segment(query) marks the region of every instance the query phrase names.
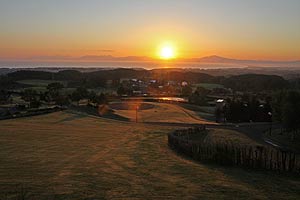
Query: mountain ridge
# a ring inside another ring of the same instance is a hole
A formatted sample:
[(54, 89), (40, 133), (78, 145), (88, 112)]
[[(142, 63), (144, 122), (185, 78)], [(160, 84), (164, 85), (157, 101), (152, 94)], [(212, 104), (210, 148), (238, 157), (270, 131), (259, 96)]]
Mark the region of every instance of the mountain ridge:
[[(26, 58), (21, 60), (7, 59), (0, 59), (0, 61), (12, 62), (16, 61), (20, 62), (24, 61), (25, 62), (29, 61), (34, 62), (57, 62), (55, 61), (64, 62), (72, 61), (77, 62), (134, 62), (164, 62), (162, 60), (145, 56), (120, 56), (120, 57), (109, 55), (84, 55), (79, 57), (63, 56), (39, 56)], [(175, 62), (190, 62), (202, 64), (208, 63), (229, 64), (235, 64), (248, 66), (271, 65), (285, 65), (300, 66), (300, 60), (260, 60), (242, 59), (228, 58), (217, 55), (210, 55), (212, 56), (207, 56), (196, 58), (179, 58), (172, 60)], [(165, 61), (168, 62), (170, 61)]]

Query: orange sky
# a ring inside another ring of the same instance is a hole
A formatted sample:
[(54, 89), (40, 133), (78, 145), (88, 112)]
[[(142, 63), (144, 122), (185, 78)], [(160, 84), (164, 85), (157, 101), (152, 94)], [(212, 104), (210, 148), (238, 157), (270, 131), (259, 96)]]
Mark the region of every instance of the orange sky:
[(177, 56), (181, 58), (189, 58), (216, 55), (227, 57), (245, 59), (294, 60), (300, 59), (300, 28), (299, 24), (300, 14), (300, 1), (290, 0), (285, 1), (275, 0), (270, 6), (266, 0), (260, 1), (242, 2), (235, 0), (230, 0), (226, 3), (217, 1), (210, 2), (198, 0), (176, 1), (167, 0), (163, 2), (156, 0), (147, 3), (134, 0), (128, 2), (115, 0), (110, 2), (98, 0), (87, 3), (83, 1), (73, 1), (63, 0), (55, 3), (49, 2), (30, 0), (22, 2), (13, 0), (0, 2), (0, 22), (1, 26), (0, 39), (0, 59), (23, 59), (44, 56), (66, 56), (77, 57), (89, 55), (138, 56), (157, 57), (157, 49), (165, 43), (171, 43), (176, 49)]

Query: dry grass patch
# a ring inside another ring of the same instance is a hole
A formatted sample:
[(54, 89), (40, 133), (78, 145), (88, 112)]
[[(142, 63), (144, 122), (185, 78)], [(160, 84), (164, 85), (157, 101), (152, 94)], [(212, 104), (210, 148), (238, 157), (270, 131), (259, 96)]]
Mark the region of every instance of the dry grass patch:
[(167, 147), (167, 135), (173, 128), (136, 124), (103, 119), (86, 115), (67, 112), (60, 112), (52, 114), (28, 118), (0, 121), (0, 196), (8, 193), (13, 194), (17, 185), (23, 185), (32, 197), (39, 200), (46, 199), (284, 199), (300, 199), (300, 178), (284, 176), (266, 172), (257, 172), (231, 168), (223, 168), (209, 165), (205, 165), (188, 160), (175, 154)]
[[(200, 117), (194, 112), (181, 107), (175, 104), (159, 103), (147, 103), (147, 105), (151, 105), (148, 109), (144, 109), (138, 110), (138, 121), (141, 122), (156, 122), (187, 123), (209, 123), (208, 121)], [(121, 116), (131, 119), (131, 121), (135, 121), (136, 114), (136, 110), (134, 109), (121, 109), (123, 110), (117, 109), (115, 113)], [(132, 104), (136, 105), (134, 103), (130, 103), (128, 104)]]

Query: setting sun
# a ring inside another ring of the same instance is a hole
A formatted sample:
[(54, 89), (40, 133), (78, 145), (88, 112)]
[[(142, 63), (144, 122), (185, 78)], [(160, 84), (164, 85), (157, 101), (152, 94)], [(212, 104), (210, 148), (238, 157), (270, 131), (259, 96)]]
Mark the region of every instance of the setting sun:
[(166, 46), (163, 46), (160, 50), (159, 54), (160, 58), (167, 60), (175, 58), (175, 51), (173, 47), (169, 45), (164, 45)]

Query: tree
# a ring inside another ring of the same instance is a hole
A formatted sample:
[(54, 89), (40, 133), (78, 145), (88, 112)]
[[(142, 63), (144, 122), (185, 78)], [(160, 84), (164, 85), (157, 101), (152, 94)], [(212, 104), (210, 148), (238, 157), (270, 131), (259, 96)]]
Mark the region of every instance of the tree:
[(258, 122), (270, 122), (271, 120), (270, 113), (272, 113), (272, 109), (270, 103), (270, 101), (268, 97), (263, 97), (259, 98), (255, 95), (245, 95), (241, 97), (237, 97), (230, 99), (229, 97), (226, 101), (226, 105), (224, 110), (225, 112), (225, 117), (228, 121), (237, 122), (251, 122), (249, 121)]
[(133, 93), (133, 89), (129, 87), (121, 85), (117, 90), (117, 93), (119, 96), (124, 95), (132, 95)]
[(300, 103), (299, 105), (300, 99), (300, 93), (296, 91), (289, 91), (285, 99), (285, 103), (283, 107), (282, 113), (283, 117), (283, 124), (285, 128), (289, 131), (291, 131), (293, 135), (292, 139), (295, 139), (296, 133), (299, 130), (300, 126), (300, 114), (299, 116), (300, 110)]
[(192, 94), (190, 95), (188, 99), (190, 103), (191, 103), (203, 106), (207, 105), (207, 93), (208, 95), (210, 91), (204, 88), (200, 87), (198, 87), (196, 91)]
[(50, 91), (54, 90), (55, 91), (62, 90), (60, 89), (64, 88), (64, 85), (59, 82), (53, 82), (55, 83), (51, 83), (47, 85), (47, 89)]
[(271, 103), (273, 119), (279, 122), (282, 122), (283, 120), (283, 109), (285, 102), (285, 100), (287, 93), (284, 89), (283, 91), (275, 92), (277, 93), (273, 94)]
[(191, 95), (193, 90), (191, 89), (193, 88), (188, 85), (184, 86), (182, 88), (182, 95), (185, 96), (190, 96)]
[(10, 95), (9, 92), (8, 92), (5, 90), (0, 90), (0, 102), (5, 103), (7, 103), (9, 99)]
[(102, 93), (99, 95), (97, 94), (93, 91), (92, 90), (89, 94), (89, 98), (91, 102), (98, 104), (105, 104), (107, 101), (106, 96)]
[(53, 98), (59, 95), (59, 93), (64, 86), (60, 83), (59, 82), (56, 82), (48, 84), (47, 89), (49, 93), (49, 95)]
[(71, 99), (75, 101), (80, 101), (78, 100), (89, 98), (89, 92), (86, 88), (82, 87), (77, 88), (73, 93), (72, 92)]
[(196, 92), (195, 90), (195, 94), (202, 95), (203, 96), (207, 96), (211, 91), (203, 87), (197, 87)]
[(30, 103), (30, 107), (32, 108), (36, 108), (40, 106), (39, 94), (34, 90), (32, 89), (25, 89), (22, 96), (22, 99)]
[(42, 96), (43, 98), (44, 99), (50, 101), (55, 101), (56, 104), (62, 105), (66, 105), (68, 101), (68, 97), (61, 94), (61, 90), (65, 87), (64, 86), (62, 83), (58, 82), (56, 82), (48, 84), (47, 88), (47, 92)]
[(101, 93), (99, 97), (98, 105), (99, 104), (107, 104), (108, 102), (108, 100), (104, 93)]
[(289, 86), (289, 82), (283, 78), (279, 76), (273, 75), (253, 74), (241, 74), (243, 75), (238, 75), (229, 77), (224, 79), (222, 83), (226, 88), (230, 88), (237, 91), (253, 91), (258, 92), (263, 90), (265, 91), (269, 90), (271, 91), (283, 89), (287, 88)]
[(56, 97), (55, 101), (57, 105), (64, 106), (69, 104), (69, 100), (68, 96), (64, 95), (60, 95)]

